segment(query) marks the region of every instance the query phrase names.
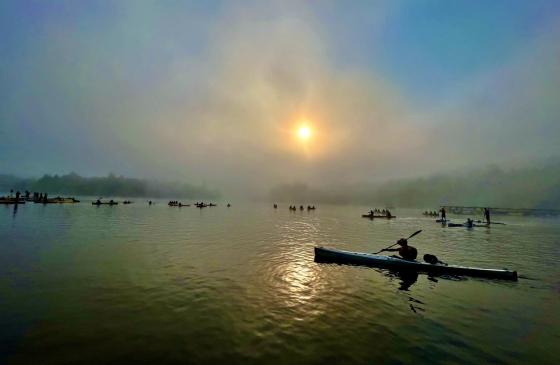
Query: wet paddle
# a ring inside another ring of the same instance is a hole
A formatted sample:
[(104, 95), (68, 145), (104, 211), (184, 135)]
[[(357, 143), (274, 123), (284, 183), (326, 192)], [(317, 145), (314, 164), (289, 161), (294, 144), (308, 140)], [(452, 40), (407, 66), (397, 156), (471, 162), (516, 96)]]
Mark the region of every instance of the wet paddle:
[[(394, 244), (379, 251), (372, 254), (378, 254), (382, 252), (387, 249), (391, 248), (398, 244), (398, 242)], [(408, 237), (406, 240), (410, 239), (418, 234), (422, 232), (422, 230), (418, 230)]]

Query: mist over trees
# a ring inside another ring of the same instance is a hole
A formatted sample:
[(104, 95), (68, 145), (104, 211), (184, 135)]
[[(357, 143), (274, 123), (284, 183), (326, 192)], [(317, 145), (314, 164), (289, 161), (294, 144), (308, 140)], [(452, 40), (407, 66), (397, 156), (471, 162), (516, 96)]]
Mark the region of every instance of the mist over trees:
[(75, 173), (63, 175), (45, 175), (40, 178), (21, 178), (11, 175), (0, 175), (0, 191), (18, 190), (22, 192), (26, 190), (33, 192), (46, 192), (50, 195), (65, 194), (88, 196), (111, 196), (134, 197), (148, 197), (157, 198), (161, 197), (178, 198), (185, 198), (216, 199), (221, 195), (218, 191), (201, 186), (195, 186), (187, 183), (171, 182), (164, 182), (123, 177), (110, 174), (105, 177), (83, 177)]
[(347, 204), (365, 204), (377, 206), (415, 207), (429, 209), (433, 209), (441, 205), (486, 206), (494, 207), (560, 209), (560, 161), (545, 166), (520, 168), (507, 170), (492, 166), (473, 171), (453, 174), (440, 174), (422, 178), (394, 180), (382, 183), (357, 184), (344, 186), (332, 186), (325, 188), (314, 188), (302, 183), (280, 185), (270, 191), (269, 197), (272, 201)]

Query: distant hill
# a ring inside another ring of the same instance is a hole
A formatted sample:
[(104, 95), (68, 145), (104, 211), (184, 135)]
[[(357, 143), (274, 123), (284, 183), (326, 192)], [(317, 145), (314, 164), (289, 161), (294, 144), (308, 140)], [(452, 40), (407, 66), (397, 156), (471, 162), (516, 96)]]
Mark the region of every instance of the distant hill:
[(300, 183), (288, 184), (275, 187), (270, 192), (269, 196), (272, 201), (347, 204), (363, 204), (381, 207), (385, 206), (435, 208), (441, 205), (489, 206), (495, 207), (560, 209), (560, 163), (550, 163), (546, 165), (505, 170), (495, 166), (490, 166), (482, 169), (456, 174), (440, 174), (422, 178), (394, 180), (383, 183), (367, 183), (344, 186), (333, 186), (322, 188), (316, 188)]
[(124, 177), (111, 174), (105, 177), (83, 177), (75, 173), (64, 175), (45, 175), (40, 178), (21, 178), (11, 175), (0, 175), (0, 191), (18, 190), (22, 192), (26, 190), (32, 192), (46, 192), (50, 195), (64, 194), (68, 195), (109, 196), (169, 198), (215, 199), (220, 196), (219, 192), (202, 186), (195, 186), (187, 183), (163, 182)]

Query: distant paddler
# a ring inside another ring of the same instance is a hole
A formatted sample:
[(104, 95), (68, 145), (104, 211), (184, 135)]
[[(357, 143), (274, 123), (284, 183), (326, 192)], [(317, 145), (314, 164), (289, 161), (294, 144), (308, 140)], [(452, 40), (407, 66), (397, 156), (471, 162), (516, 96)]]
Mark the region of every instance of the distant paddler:
[(441, 216), (442, 221), (445, 221), (446, 219), (446, 211), (444, 207), (443, 206), (440, 210)]
[(484, 208), (484, 214), (486, 221), (487, 225), (488, 224), (492, 223), (490, 221), (490, 209), (488, 208)]

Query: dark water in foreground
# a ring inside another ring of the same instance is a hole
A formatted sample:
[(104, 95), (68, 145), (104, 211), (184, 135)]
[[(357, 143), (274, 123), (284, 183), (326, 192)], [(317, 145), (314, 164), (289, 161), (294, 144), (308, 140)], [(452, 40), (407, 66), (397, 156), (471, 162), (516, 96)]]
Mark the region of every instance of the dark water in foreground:
[[(128, 206), (94, 207), (87, 203), (64, 206), (22, 205), (14, 216), (13, 207), (0, 207), (0, 364), (207, 363), (287, 364), (442, 363), (478, 364), (483, 363), (560, 363), (560, 223), (558, 219), (495, 217), (509, 225), (474, 229), (444, 228), (413, 210), (394, 210), (399, 218), (393, 221), (372, 221), (359, 217), (366, 208), (319, 206), (315, 212), (290, 213), (285, 205), (274, 211), (271, 206), (236, 204), (231, 208), (171, 208), (161, 203), (151, 207), (139, 202)], [(402, 278), (385, 270), (313, 262), (313, 246), (322, 245), (360, 251), (376, 251), (419, 229), (425, 230), (412, 241), (421, 254), (430, 252), (449, 262), (475, 266), (517, 269), (523, 277), (517, 283), (463, 278)]]

